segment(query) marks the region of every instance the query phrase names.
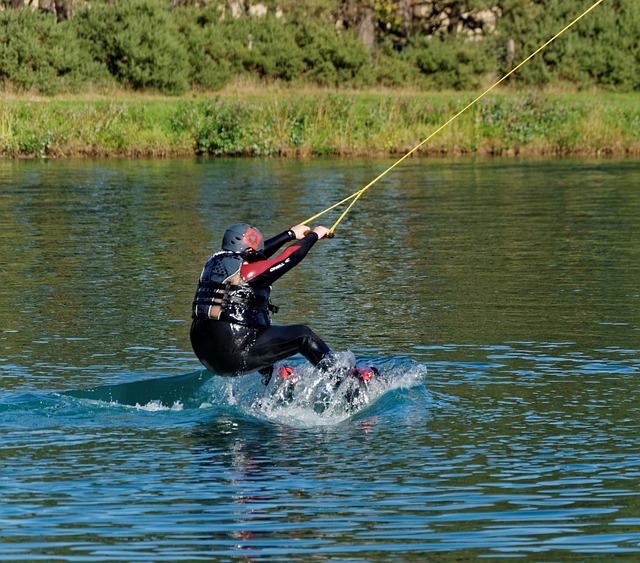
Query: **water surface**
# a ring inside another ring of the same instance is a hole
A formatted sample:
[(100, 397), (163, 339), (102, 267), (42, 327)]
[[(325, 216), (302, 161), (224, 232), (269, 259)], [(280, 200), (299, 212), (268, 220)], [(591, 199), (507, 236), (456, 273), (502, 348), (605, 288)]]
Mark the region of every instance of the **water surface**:
[[(275, 322), (307, 322), (336, 349), (380, 366), (393, 380), (363, 410), (318, 415), (311, 409), (264, 408), (256, 375), (229, 381), (203, 373), (188, 344), (190, 306), (199, 272), (228, 223), (250, 221), (273, 235), (365, 186), (389, 164), (385, 161), (186, 160), (160, 161), (0, 162), (0, 249), (0, 491), (0, 553), (3, 560), (110, 561), (282, 560), (405, 561), (515, 558), (534, 561), (637, 559), (640, 549), (640, 442), (639, 437), (640, 307), (640, 161), (525, 160), (408, 160), (368, 191), (340, 225), (334, 239), (320, 242), (305, 261), (275, 286), (272, 300), (282, 308)], [(330, 226), (338, 215), (322, 218)]]

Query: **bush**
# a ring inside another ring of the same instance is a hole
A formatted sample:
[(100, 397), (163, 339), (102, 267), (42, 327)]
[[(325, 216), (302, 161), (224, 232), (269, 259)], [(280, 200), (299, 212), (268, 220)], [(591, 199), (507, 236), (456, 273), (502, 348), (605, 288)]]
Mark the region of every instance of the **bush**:
[(371, 72), (367, 73), (370, 84), (392, 87), (413, 86), (420, 83), (420, 72), (411, 53), (411, 50), (404, 50), (399, 53), (395, 50), (393, 43), (390, 41), (386, 41), (380, 45), (375, 54)]
[(360, 79), (360, 75), (368, 71), (370, 60), (369, 55), (363, 44), (353, 35), (349, 32), (344, 32), (339, 35), (332, 29), (311, 21), (303, 21), (296, 24), (294, 30), (296, 44), (303, 52), (305, 67), (305, 77), (318, 84), (330, 86), (353, 85)]
[(218, 12), (209, 8), (187, 8), (173, 11), (181, 40), (188, 53), (189, 80), (192, 87), (207, 90), (217, 90), (223, 87), (231, 80), (238, 70), (234, 66), (229, 58), (223, 26), (219, 22), (220, 17)]
[[(169, 94), (182, 94), (190, 88), (213, 90), (223, 87), (236, 76), (248, 74), (268, 81), (350, 88), (378, 86), (403, 87), (418, 86), (425, 89), (474, 90), (487, 81), (507, 73), (586, 9), (583, 0), (498, 0), (493, 3), (500, 12), (495, 31), (471, 41), (466, 34), (448, 31), (429, 36), (426, 27), (401, 37), (396, 2), (353, 3), (385, 10), (383, 20), (391, 25), (386, 40), (380, 32), (378, 45), (371, 54), (351, 30), (336, 27), (337, 18), (344, 17), (345, 3), (340, 0), (313, 0), (303, 3), (286, 0), (263, 0), (269, 11), (264, 18), (247, 14), (232, 18), (224, 0), (209, 0), (198, 6), (194, 0), (180, 0), (172, 10), (168, 0), (92, 0), (79, 9), (72, 20), (57, 22), (55, 17), (27, 9), (10, 9), (6, 0), (0, 15), (0, 87), (50, 94), (87, 90), (89, 85), (115, 81), (136, 90), (151, 90)], [(640, 14), (636, 0), (607, 0), (512, 75), (508, 82), (518, 89), (551, 85), (581, 89), (596, 87), (619, 92), (640, 90)], [(486, 0), (470, 0), (467, 5), (472, 12), (487, 4)], [(280, 7), (285, 15), (279, 19), (275, 14)]]
[(246, 124), (252, 121), (249, 114), (249, 109), (246, 104), (239, 102), (227, 102), (219, 99), (215, 99), (210, 102), (200, 104), (192, 111), (187, 107), (183, 117), (179, 116), (175, 119), (185, 120), (183, 127), (191, 130), (194, 140), (196, 154), (238, 156), (246, 152), (245, 138), (247, 137)]
[[(580, 88), (597, 85), (613, 90), (627, 91), (640, 88), (640, 45), (637, 40), (640, 35), (640, 12), (637, 8), (637, 0), (614, 0), (601, 4), (564, 34), (554, 41), (510, 78), (511, 82), (519, 86), (538, 86), (556, 82), (569, 82)], [(509, 37), (515, 41), (516, 50), (513, 64), (518, 64), (589, 7), (581, 0), (549, 0), (543, 3), (511, 0), (498, 22), (498, 33), (488, 41), (499, 55), (497, 62), (499, 71), (502, 75), (510, 70), (506, 53), (506, 42)]]
[(281, 21), (271, 15), (261, 20), (252, 19), (231, 21), (226, 24), (230, 39), (235, 47), (234, 57), (243, 70), (251, 74), (256, 74), (262, 78), (279, 79), (289, 82), (301, 75), (304, 69), (304, 64), (301, 50), (292, 37), (291, 29)]
[(496, 97), (485, 98), (478, 104), (477, 111), (479, 118), (477, 122), (479, 133), (482, 138), (499, 140), (502, 146), (507, 149), (515, 147), (521, 147), (530, 143), (537, 137), (548, 138), (562, 136), (566, 124), (575, 120), (578, 109), (570, 105), (560, 103), (556, 100), (549, 99), (541, 95), (530, 94), (523, 97), (510, 98)]
[(188, 45), (192, 72), (191, 79), (194, 84), (202, 88), (220, 87), (236, 74), (250, 74), (263, 78), (288, 82), (305, 80), (317, 84), (331, 86), (356, 84), (369, 64), (369, 57), (364, 45), (349, 33), (338, 35), (333, 28), (311, 21), (296, 21), (288, 22), (270, 15), (260, 19), (252, 18), (221, 18), (217, 10), (210, 8), (203, 11), (194, 9), (180, 10), (176, 14), (185, 45)]
[(175, 95), (184, 93), (188, 88), (188, 77), (189, 73), (187, 52), (180, 40), (180, 35), (166, 4), (160, 0), (122, 0), (113, 5), (99, 3), (93, 4), (78, 12), (75, 20), (79, 36), (87, 41), (88, 47), (95, 59), (107, 66), (110, 72), (118, 81), (136, 90), (155, 90), (163, 93)]
[(484, 54), (481, 48), (481, 44), (471, 43), (463, 37), (453, 35), (445, 38), (434, 37), (430, 40), (420, 40), (412, 47), (410, 52), (414, 52), (416, 64), (427, 80), (429, 85), (437, 89), (470, 90), (478, 88), (482, 77), (487, 73), (490, 68), (489, 60)]
[(640, 13), (636, 1), (626, 0), (613, 1), (609, 10), (594, 11), (592, 18), (582, 23), (579, 43), (572, 53), (574, 60), (578, 61), (581, 70), (597, 83), (609, 90), (620, 91), (640, 90), (640, 73), (638, 68), (640, 61), (640, 44), (637, 39), (640, 35)]
[(0, 11), (0, 83), (20, 90), (36, 92), (47, 95), (82, 90), (89, 82), (103, 82), (107, 80), (108, 74), (107, 69), (91, 58), (77, 38), (70, 22), (57, 22), (54, 16), (32, 11), (31, 9)]

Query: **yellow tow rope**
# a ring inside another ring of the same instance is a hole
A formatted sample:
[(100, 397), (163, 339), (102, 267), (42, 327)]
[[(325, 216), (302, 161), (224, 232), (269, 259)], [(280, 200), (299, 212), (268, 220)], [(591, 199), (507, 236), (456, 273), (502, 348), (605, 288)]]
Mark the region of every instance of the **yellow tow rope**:
[(541, 51), (605, 0), (597, 0), (594, 4), (577, 17), (560, 31), (510, 71), (483, 92), (472, 101), (403, 156), (381, 173), (368, 184), (356, 192), (304, 221), (305, 225), (324, 214), (345, 203), (350, 200), (353, 200), (329, 230), (328, 237), (332, 237), (336, 228), (363, 193), (367, 190), (426, 143), (437, 134), (475, 104), (487, 94), (500, 84)]

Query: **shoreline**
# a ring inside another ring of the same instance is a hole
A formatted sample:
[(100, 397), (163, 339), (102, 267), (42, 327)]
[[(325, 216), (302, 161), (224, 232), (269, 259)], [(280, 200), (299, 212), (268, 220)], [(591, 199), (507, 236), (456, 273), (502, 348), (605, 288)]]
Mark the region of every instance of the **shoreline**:
[(492, 156), (515, 157), (640, 157), (640, 94), (575, 94), (504, 93), (488, 94), (437, 133), (433, 133), (477, 97), (470, 93), (431, 93), (246, 91), (172, 98), (130, 94), (60, 99), (19, 99), (6, 96), (0, 100), (0, 158), (7, 160), (29, 158), (173, 158), (194, 156), (311, 158), (321, 156), (349, 158), (374, 157), (402, 157), (430, 135), (434, 136), (413, 154), (417, 157)]

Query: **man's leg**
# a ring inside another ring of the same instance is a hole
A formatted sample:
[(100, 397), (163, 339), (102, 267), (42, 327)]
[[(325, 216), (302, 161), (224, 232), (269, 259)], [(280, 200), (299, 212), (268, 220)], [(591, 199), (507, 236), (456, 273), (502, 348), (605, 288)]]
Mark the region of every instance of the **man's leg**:
[(319, 364), (324, 358), (332, 355), (331, 351), (327, 344), (307, 326), (300, 324), (293, 325), (273, 325), (258, 333), (255, 343), (247, 349), (246, 364), (248, 369), (262, 369), (272, 365), (276, 362), (287, 358), (299, 353), (315, 366)]

